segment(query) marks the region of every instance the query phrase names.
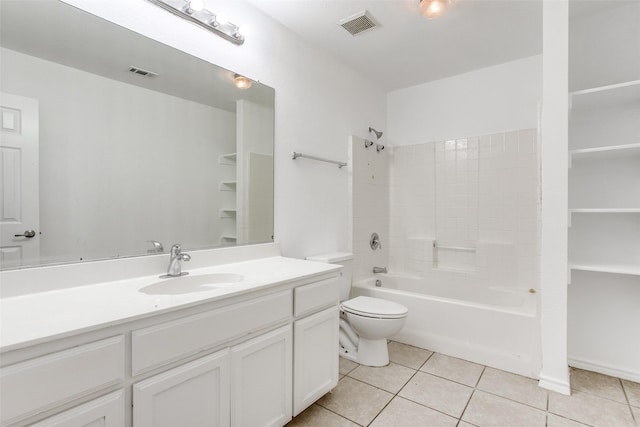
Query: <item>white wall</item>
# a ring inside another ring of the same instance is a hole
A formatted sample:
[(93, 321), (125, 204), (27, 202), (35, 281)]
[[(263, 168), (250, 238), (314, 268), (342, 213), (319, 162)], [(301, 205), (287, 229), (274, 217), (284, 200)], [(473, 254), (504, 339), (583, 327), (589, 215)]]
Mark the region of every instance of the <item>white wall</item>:
[(247, 3), (240, 1), (206, 1), (207, 8), (216, 11), (224, 10), (232, 21), (251, 29), (244, 45), (237, 46), (172, 15), (143, 0), (68, 0), (67, 2), (191, 54), (260, 81), (276, 89), (275, 134), (275, 239), (281, 243), (284, 255), (300, 257), (316, 253), (349, 247), (348, 224), (349, 202), (346, 170), (304, 159), (291, 160), (290, 153), (296, 151), (343, 160), (347, 159), (347, 146), (349, 134), (366, 135), (368, 126), (385, 129), (385, 98), (383, 92), (348, 68), (322, 52), (304, 43), (293, 33)]
[[(617, 2), (607, 1), (607, 7), (603, 8), (597, 13), (572, 16), (570, 22), (569, 45), (569, 87), (570, 91), (640, 79), (640, 38), (637, 33), (640, 26), (640, 2), (636, 1), (624, 2)], [(575, 6), (570, 3), (570, 8)]]
[(537, 127), (537, 107), (541, 97), (541, 79), (542, 56), (534, 56), (427, 83), (391, 92), (387, 96), (387, 109), (388, 143), (395, 145), (409, 145), (424, 142), (461, 138)]
[[(217, 214), (224, 202), (218, 197), (217, 184), (221, 177), (217, 161), (219, 154), (235, 150), (235, 114), (229, 112), (117, 81), (2, 48), (2, 91), (38, 99), (40, 108), (40, 230), (41, 258), (44, 262), (90, 259), (113, 256), (113, 248), (118, 248), (120, 256), (143, 253), (152, 246), (146, 241), (179, 242), (195, 248), (219, 241), (221, 223)], [(183, 123), (181, 128), (170, 123)]]

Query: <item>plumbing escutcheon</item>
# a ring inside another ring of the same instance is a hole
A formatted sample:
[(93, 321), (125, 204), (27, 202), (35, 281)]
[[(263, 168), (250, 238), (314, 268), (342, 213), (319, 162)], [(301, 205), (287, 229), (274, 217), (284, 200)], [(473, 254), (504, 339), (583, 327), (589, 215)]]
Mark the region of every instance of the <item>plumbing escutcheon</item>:
[(372, 233), (370, 240), (370, 246), (372, 250), (375, 250), (379, 248), (381, 249), (382, 247), (379, 236), (375, 231), (374, 233)]

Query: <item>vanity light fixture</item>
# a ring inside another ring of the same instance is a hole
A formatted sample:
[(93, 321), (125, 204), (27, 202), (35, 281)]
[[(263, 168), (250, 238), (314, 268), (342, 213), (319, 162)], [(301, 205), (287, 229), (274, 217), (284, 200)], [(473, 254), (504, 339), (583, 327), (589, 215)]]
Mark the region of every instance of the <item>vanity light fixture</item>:
[(245, 90), (250, 88), (252, 84), (252, 81), (248, 78), (244, 76), (238, 74), (234, 74), (234, 83), (237, 88)]
[(442, 15), (449, 6), (452, 0), (420, 0), (420, 10), (423, 15), (429, 19), (434, 19)]
[(179, 17), (210, 31), (215, 34), (237, 45), (242, 45), (246, 38), (240, 32), (240, 27), (228, 21), (224, 14), (212, 12), (205, 8), (204, 0), (146, 0)]

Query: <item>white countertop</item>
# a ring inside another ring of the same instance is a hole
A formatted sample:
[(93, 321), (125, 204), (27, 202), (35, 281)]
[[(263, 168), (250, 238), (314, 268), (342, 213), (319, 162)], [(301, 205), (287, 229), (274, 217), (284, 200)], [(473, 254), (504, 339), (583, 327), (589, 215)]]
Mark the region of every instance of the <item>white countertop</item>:
[(215, 301), (290, 282), (334, 272), (342, 267), (333, 265), (276, 256), (254, 260), (194, 269), (183, 266), (183, 270), (189, 272), (191, 276), (215, 273), (234, 273), (244, 276), (244, 280), (235, 284), (200, 292), (175, 295), (150, 295), (138, 291), (144, 287), (159, 281), (159, 274), (128, 279), (8, 297), (0, 299), (0, 353), (68, 336), (196, 305)]

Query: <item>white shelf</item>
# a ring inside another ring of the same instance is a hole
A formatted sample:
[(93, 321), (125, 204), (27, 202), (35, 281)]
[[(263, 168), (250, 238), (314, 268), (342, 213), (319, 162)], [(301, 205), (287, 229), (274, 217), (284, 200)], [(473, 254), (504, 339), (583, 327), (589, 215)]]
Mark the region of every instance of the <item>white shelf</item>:
[(568, 167), (571, 168), (576, 159), (573, 157), (579, 157), (596, 156), (600, 159), (605, 160), (611, 160), (612, 158), (640, 154), (640, 143), (598, 147), (590, 148), (569, 150), (569, 163)]
[(222, 218), (235, 218), (237, 213), (237, 210), (235, 209), (220, 209), (219, 213), (219, 217)]
[(640, 80), (634, 80), (615, 84), (597, 87), (580, 90), (569, 93), (569, 106), (570, 110), (577, 110), (608, 107), (618, 105), (622, 105), (636, 102), (640, 102)]
[(572, 215), (576, 213), (583, 214), (619, 214), (640, 213), (640, 208), (578, 208), (574, 209), (569, 209), (568, 220), (568, 226), (571, 227), (572, 223)]
[(226, 165), (236, 165), (237, 157), (237, 153), (231, 153), (227, 154), (221, 155), (219, 157), (219, 164)]
[(222, 191), (236, 191), (236, 187), (237, 183), (236, 181), (223, 181), (219, 183), (219, 190)]
[(568, 283), (571, 284), (571, 273), (573, 270), (580, 271), (594, 272), (601, 273), (640, 276), (640, 265), (627, 265), (605, 264), (576, 263), (570, 263), (569, 266)]

